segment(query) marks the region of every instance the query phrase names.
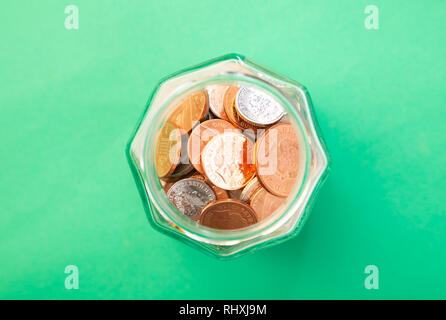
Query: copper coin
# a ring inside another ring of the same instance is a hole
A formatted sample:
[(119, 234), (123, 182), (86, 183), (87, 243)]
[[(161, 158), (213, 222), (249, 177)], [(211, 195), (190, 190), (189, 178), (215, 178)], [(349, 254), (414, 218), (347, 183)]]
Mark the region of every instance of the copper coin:
[(155, 164), (158, 177), (162, 178), (169, 175), (173, 173), (179, 161), (181, 153), (181, 137), (180, 130), (173, 124), (167, 121), (160, 130), (158, 134), (156, 150), (155, 157)]
[(207, 143), (202, 152), (201, 157), (201, 163), (204, 171), (211, 183), (225, 190), (234, 190), (239, 189), (246, 185), (255, 173), (255, 166), (253, 162), (253, 142), (248, 138), (240, 133), (229, 131), (216, 136)]
[(284, 197), (288, 196), (295, 186), (298, 176), (300, 168), (298, 164), (300, 157), (300, 148), (296, 132), (292, 125), (288, 123), (278, 123), (265, 131), (259, 138), (256, 143), (256, 160), (257, 176), (263, 185), (268, 191), (277, 196)]
[(263, 220), (274, 212), (285, 202), (286, 198), (276, 196), (272, 194), (262, 187), (261, 187), (251, 196), (250, 205), (256, 213), (258, 217), (259, 221)]
[(190, 178), (197, 179), (206, 183), (212, 188), (216, 196), (217, 200), (228, 199), (229, 197), (228, 193), (227, 191), (212, 184), (204, 175), (198, 174), (194, 174), (190, 176)]
[(220, 85), (216, 84), (218, 85), (211, 85), (206, 87), (206, 91), (208, 96), (209, 107), (213, 114), (219, 118), (225, 120), (229, 120), (227, 116), (225, 111), (223, 101), (224, 103), (224, 97), (226, 92), (229, 87), (229, 85)]
[(201, 173), (204, 173), (203, 169), (201, 165), (201, 153), (204, 147), (213, 137), (225, 132), (227, 130), (237, 130), (232, 124), (227, 121), (219, 119), (211, 119), (203, 122), (197, 126), (192, 130), (191, 135), (187, 144), (187, 153), (189, 157), (190, 162), (197, 171)]
[(235, 85), (231, 85), (227, 90), (225, 94), (223, 103), (226, 114), (230, 122), (236, 126), (244, 130), (250, 130), (254, 132), (258, 129), (242, 119), (237, 113), (235, 105), (235, 101), (239, 87)]
[(240, 195), (240, 200), (245, 202), (249, 202), (250, 199), (253, 194), (260, 188), (261, 188), (261, 185), (257, 177), (255, 175), (246, 185), (242, 190), (241, 194)]
[(198, 220), (200, 216), (203, 207), (207, 204), (216, 200), (216, 195), (210, 186), (204, 182), (197, 179), (186, 178), (188, 179), (183, 179), (176, 182), (171, 186), (167, 193), (168, 200), (183, 214), (193, 220)]
[(242, 201), (231, 199), (224, 200), (220, 200), (210, 203), (203, 208), (199, 223), (210, 228), (229, 230), (243, 228), (255, 224), (258, 220), (255, 211), (248, 205)]
[(190, 96), (184, 99), (175, 109), (168, 118), (168, 121), (172, 122), (179, 128), (184, 130), (188, 132), (197, 124), (208, 115), (208, 107), (206, 95), (204, 91), (201, 91)]

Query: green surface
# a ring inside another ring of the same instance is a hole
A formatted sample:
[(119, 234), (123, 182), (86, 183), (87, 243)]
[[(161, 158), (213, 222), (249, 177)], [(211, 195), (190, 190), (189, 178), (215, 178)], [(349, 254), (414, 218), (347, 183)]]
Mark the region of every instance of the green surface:
[[(10, 1), (2, 4), (0, 15), (1, 44), (0, 65), (0, 298), (150, 298), (220, 298), (286, 299), (317, 298), (446, 298), (446, 153), (445, 58), (444, 25), (446, 1), (322, 1), (80, 1)], [(331, 155), (332, 170), (311, 215), (299, 236), (285, 243), (236, 260), (222, 262), (153, 229), (148, 222), (125, 156), (125, 146), (157, 81), (172, 72), (229, 52), (237, 52), (304, 84), (311, 93), (319, 123)], [(379, 30), (366, 30), (364, 9), (367, 4), (376, 4), (380, 11)], [(364, 268), (370, 264), (378, 266), (380, 273), (380, 290), (366, 290)], [(79, 30), (64, 29), (65, 7), (68, 3), (79, 6)], [(79, 290), (65, 290), (66, 265), (76, 265), (79, 269)]]

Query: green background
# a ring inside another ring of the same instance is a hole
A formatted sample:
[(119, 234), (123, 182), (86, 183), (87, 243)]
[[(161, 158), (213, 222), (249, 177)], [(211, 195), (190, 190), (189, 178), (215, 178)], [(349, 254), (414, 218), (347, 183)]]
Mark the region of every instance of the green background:
[[(5, 1), (0, 12), (1, 47), (0, 54), (0, 298), (78, 299), (89, 298), (207, 299), (412, 298), (446, 298), (446, 155), (445, 58), (444, 25), (446, 1), (308, 1), (113, 1), (109, 0), (29, 1)], [(237, 52), (304, 84), (310, 91), (323, 135), (331, 155), (332, 170), (300, 235), (285, 243), (232, 261), (220, 261), (153, 229), (148, 222), (125, 155), (125, 147), (145, 107), (146, 101), (160, 78), (183, 68), (229, 52)], [(371, 263), (379, 268), (380, 290), (366, 290), (364, 268)], [(65, 30), (65, 5), (74, 4), (79, 7), (79, 30)], [(370, 3), (379, 7), (379, 30), (366, 30), (364, 9)], [(67, 290), (64, 286), (66, 265), (78, 265), (80, 290)]]

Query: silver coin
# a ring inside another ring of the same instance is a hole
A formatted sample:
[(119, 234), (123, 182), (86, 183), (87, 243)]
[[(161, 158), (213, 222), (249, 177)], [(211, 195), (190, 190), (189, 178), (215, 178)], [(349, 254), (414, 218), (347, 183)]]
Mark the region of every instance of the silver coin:
[(193, 220), (198, 220), (200, 216), (202, 208), (207, 204), (216, 200), (216, 195), (210, 186), (204, 182), (193, 178), (189, 178), (180, 180), (171, 186), (167, 194), (168, 199), (181, 213)]
[(266, 126), (277, 122), (286, 114), (283, 108), (279, 103), (266, 93), (257, 89), (250, 87), (241, 87), (236, 96), (235, 106), (239, 115), (247, 121), (259, 126)]

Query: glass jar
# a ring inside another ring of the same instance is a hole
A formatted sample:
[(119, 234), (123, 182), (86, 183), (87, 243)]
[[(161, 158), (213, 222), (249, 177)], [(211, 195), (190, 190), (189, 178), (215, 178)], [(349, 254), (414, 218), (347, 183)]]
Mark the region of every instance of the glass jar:
[[(127, 147), (127, 154), (149, 221), (159, 229), (190, 244), (194, 244), (205, 251), (221, 258), (233, 257), (284, 241), (296, 235), (302, 227), (311, 208), (314, 198), (324, 179), (328, 170), (328, 155), (318, 128), (312, 109), (310, 97), (307, 90), (300, 84), (261, 66), (239, 54), (229, 54), (176, 73), (161, 80), (150, 97), (142, 117)], [(281, 103), (287, 115), (288, 120), (293, 124), (301, 145), (302, 155), (301, 159), (296, 159), (296, 164), (303, 168), (295, 188), (282, 206), (267, 218), (246, 228), (231, 230), (218, 230), (201, 225), (181, 214), (168, 200), (156, 172), (155, 163), (155, 154), (157, 134), (175, 105), (186, 95), (199, 91), (212, 84), (231, 84), (255, 86), (267, 92)]]

